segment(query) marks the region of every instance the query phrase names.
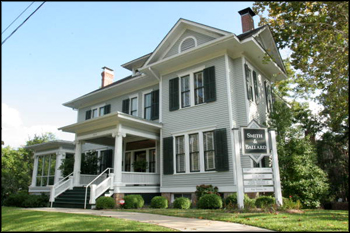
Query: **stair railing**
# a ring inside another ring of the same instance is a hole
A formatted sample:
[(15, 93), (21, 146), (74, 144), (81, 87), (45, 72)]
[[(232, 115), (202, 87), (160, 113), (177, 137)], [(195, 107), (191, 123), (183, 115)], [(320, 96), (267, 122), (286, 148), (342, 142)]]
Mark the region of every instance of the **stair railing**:
[[(113, 182), (113, 179), (111, 177), (111, 170), (113, 170), (113, 168), (107, 168), (101, 173), (93, 180), (88, 184), (84, 187), (86, 188), (85, 192), (84, 209), (86, 209), (87, 196), (87, 192), (88, 188), (89, 187), (104, 174), (108, 171), (108, 173), (107, 178), (100, 182), (101, 183), (107, 180), (111, 182), (110, 183), (109, 187), (112, 186)], [(90, 200), (91, 198), (95, 199), (96, 195), (96, 187), (94, 184), (93, 189), (91, 186), (90, 196)]]
[(50, 187), (50, 197), (49, 201), (51, 202), (51, 208), (53, 205), (53, 201), (54, 203), (55, 198), (67, 190), (73, 188), (73, 172), (68, 175), (55, 184)]

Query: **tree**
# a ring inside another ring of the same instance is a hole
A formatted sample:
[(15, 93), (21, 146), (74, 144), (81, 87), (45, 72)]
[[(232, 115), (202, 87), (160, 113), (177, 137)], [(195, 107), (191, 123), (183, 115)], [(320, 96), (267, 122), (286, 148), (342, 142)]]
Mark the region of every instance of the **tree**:
[[(6, 196), (10, 194), (18, 192), (20, 190), (28, 190), (28, 186), (31, 184), (31, 180), (34, 162), (33, 151), (22, 148), (15, 149), (9, 146), (2, 148), (1, 157), (1, 191), (2, 199)], [(26, 142), (26, 146), (38, 144), (54, 140), (56, 139), (55, 135), (51, 133), (46, 133), (39, 136), (35, 134), (33, 139), (28, 138), (30, 139)]]
[[(298, 73), (295, 77), (294, 81), (298, 84), (294, 90), (301, 96), (305, 98), (315, 95), (315, 99), (324, 106), (322, 114), (326, 119), (327, 126), (334, 132), (341, 130), (343, 126), (349, 127), (348, 116), (348, 94), (349, 96), (348, 83), (349, 73), (348, 66), (349, 62), (348, 57), (348, 21), (349, 19), (348, 2), (344, 1), (340, 2), (307, 2), (309, 1), (297, 2), (293, 1), (287, 2), (268, 1), (264, 2), (254, 2), (253, 10), (259, 14), (260, 18), (260, 25), (268, 24), (273, 34), (278, 48), (281, 49), (288, 48), (292, 50), (291, 60), (291, 64)], [(317, 94), (316, 90), (319, 90), (319, 94)]]

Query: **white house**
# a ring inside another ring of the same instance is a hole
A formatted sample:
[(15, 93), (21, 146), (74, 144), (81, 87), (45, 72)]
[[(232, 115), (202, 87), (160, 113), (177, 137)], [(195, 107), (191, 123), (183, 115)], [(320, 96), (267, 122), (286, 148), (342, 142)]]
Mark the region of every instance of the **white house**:
[[(93, 205), (97, 197), (105, 193), (112, 195), (119, 201), (125, 195), (138, 193), (143, 195), (146, 201), (155, 195), (163, 195), (171, 201), (180, 196), (186, 196), (195, 200), (196, 185), (207, 184), (217, 186), (220, 192), (226, 194), (242, 191), (242, 169), (269, 166), (265, 159), (256, 164), (250, 156), (243, 155), (236, 143), (240, 141), (239, 134), (233, 130), (246, 125), (253, 121), (260, 125), (265, 123), (272, 106), (271, 82), (286, 79), (286, 71), (268, 25), (254, 29), (253, 17), (255, 13), (249, 8), (239, 11), (242, 21), (243, 33), (239, 35), (181, 18), (152, 52), (121, 65), (132, 72), (129, 77), (113, 82), (114, 73), (112, 69), (103, 66), (101, 88), (62, 104), (77, 111), (77, 122), (60, 128), (61, 131), (75, 133), (74, 147), (70, 142), (58, 141), (30, 147), (35, 151), (35, 164), (30, 192), (51, 192), (51, 200), (54, 206), (69, 206), (83, 207), (85, 198), (75, 202), (67, 197), (68, 192), (73, 195), (86, 194), (87, 204)], [(82, 157), (87, 152), (94, 152), (100, 159), (95, 174), (84, 174), (81, 167)], [(58, 168), (64, 155), (74, 155), (75, 162), (73, 172), (64, 179)], [(133, 166), (134, 162), (146, 161), (147, 166), (143, 168)], [(275, 180), (279, 175), (274, 173)]]

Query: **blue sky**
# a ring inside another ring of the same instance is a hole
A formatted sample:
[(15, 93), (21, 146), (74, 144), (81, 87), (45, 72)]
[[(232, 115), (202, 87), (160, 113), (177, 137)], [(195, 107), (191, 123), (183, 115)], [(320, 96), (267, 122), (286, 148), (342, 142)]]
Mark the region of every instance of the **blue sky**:
[[(101, 67), (106, 66), (114, 70), (115, 74), (115, 81), (131, 74), (128, 70), (121, 67), (122, 64), (152, 52), (179, 19), (183, 18), (238, 34), (242, 33), (240, 16), (238, 11), (247, 7), (252, 7), (253, 2), (219, 2), (47, 2), (10, 38), (2, 46), (2, 86), (2, 139), (6, 146), (17, 147), (24, 144), (28, 139), (45, 132), (52, 132), (61, 140), (74, 140), (74, 134), (60, 132), (56, 128), (75, 123), (77, 119), (77, 112), (61, 104), (99, 88), (101, 84)], [(31, 2), (11, 2), (1, 2), (2, 32)], [(39, 6), (43, 2), (35, 2), (2, 36), (2, 41)], [(255, 16), (255, 25), (257, 28), (259, 17)]]

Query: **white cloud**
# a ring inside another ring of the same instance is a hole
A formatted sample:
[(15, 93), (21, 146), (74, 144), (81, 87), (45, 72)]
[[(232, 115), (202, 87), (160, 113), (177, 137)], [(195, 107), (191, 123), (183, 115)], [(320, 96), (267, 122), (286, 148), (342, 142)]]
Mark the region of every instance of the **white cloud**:
[(8, 145), (12, 147), (17, 148), (26, 144), (29, 139), (33, 139), (35, 135), (41, 135), (47, 132), (52, 132), (58, 139), (63, 140), (70, 140), (70, 141), (74, 140), (74, 134), (65, 133), (58, 130), (59, 126), (53, 125), (33, 125), (29, 126), (23, 125), (20, 112), (16, 109), (11, 107), (6, 104), (2, 103), (2, 141), (4, 141), (4, 146), (8, 146)]

